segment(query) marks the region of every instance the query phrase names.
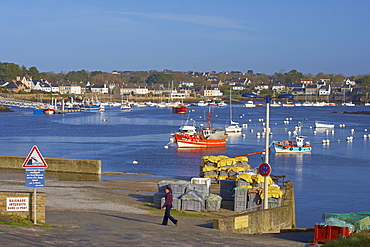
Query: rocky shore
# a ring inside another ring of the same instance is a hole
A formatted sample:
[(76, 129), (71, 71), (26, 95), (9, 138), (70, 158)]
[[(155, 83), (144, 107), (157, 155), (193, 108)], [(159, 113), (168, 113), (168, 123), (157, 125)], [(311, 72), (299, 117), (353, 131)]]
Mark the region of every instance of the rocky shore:
[[(3, 246), (7, 246), (16, 243), (23, 246), (48, 246), (52, 245), (61, 246), (121, 246), (125, 245), (146, 246), (301, 246), (313, 238), (313, 232), (294, 232), (246, 235), (227, 233), (213, 229), (213, 219), (222, 215), (235, 213), (226, 211), (203, 213), (194, 216), (194, 212), (174, 213), (174, 216), (180, 221), (178, 228), (172, 225), (166, 226), (160, 225), (164, 212), (152, 205), (153, 195), (157, 190), (157, 182), (167, 178), (148, 175), (120, 173), (103, 173), (101, 181), (63, 181), (51, 176), (46, 176), (45, 186), (37, 190), (46, 193), (46, 223), (50, 225), (46, 227), (25, 227), (2, 225), (0, 231)], [(4, 170), (0, 173), (0, 191), (31, 191), (34, 189), (25, 187), (24, 172)]]
[(0, 105), (0, 112), (15, 112), (12, 110), (7, 108), (2, 105)]

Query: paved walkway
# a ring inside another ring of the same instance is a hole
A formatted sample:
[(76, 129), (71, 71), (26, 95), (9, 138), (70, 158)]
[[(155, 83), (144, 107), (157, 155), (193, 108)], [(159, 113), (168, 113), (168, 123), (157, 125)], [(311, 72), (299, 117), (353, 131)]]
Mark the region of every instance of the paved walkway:
[[(313, 232), (285, 233), (246, 235), (222, 232), (212, 228), (213, 220), (209, 218), (195, 217), (175, 217), (180, 220), (178, 228), (171, 224), (167, 226), (160, 225), (163, 215), (145, 210), (139, 206), (146, 198), (144, 194), (138, 194), (127, 188), (131, 188), (128, 184), (137, 188), (137, 184), (133, 184), (133, 180), (125, 180), (106, 182), (83, 182), (61, 181), (54, 179), (49, 179), (43, 189), (46, 193), (46, 223), (52, 225), (46, 228), (36, 227), (24, 227), (0, 225), (0, 246), (285, 246), (304, 246), (308, 241), (313, 239)], [(29, 191), (24, 186), (24, 174), (15, 177), (0, 176), (0, 190), (4, 191), (15, 190)], [(147, 190), (148, 186), (153, 186), (153, 182), (139, 179), (140, 187)]]

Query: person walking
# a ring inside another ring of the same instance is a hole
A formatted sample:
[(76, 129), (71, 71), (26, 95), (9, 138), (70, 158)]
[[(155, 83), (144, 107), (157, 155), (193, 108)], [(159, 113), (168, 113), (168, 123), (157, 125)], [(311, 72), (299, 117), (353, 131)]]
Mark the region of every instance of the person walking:
[(168, 219), (170, 219), (177, 227), (178, 225), (178, 220), (174, 219), (170, 214), (170, 211), (172, 207), (173, 198), (172, 193), (172, 189), (169, 187), (168, 186), (165, 190), (166, 193), (165, 198), (165, 202), (161, 208), (165, 208), (165, 212), (164, 217), (162, 223), (162, 225), (167, 225), (168, 223)]

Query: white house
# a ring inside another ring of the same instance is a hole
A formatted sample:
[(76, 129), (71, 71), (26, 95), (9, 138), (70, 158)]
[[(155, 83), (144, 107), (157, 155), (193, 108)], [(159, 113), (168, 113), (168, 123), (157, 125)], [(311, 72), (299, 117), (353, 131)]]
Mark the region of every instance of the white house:
[(261, 83), (259, 84), (255, 87), (253, 88), (256, 90), (268, 90), (269, 88), (269, 86), (267, 84)]
[(80, 94), (82, 93), (81, 86), (79, 85), (70, 85), (70, 94)]
[(344, 81), (344, 85), (349, 85), (354, 86), (356, 84), (355, 81), (351, 80), (348, 78), (347, 77)]
[(327, 86), (323, 86), (319, 88), (319, 96), (323, 96), (330, 95), (331, 91), (330, 85), (325, 85)]
[(91, 92), (95, 93), (104, 94), (108, 94), (109, 90), (109, 88), (104, 84), (102, 85), (94, 85), (90, 87)]
[(144, 87), (145, 88), (139, 87), (137, 89), (136, 87), (134, 93), (140, 95), (145, 95), (149, 93), (149, 92), (148, 88)]
[(274, 85), (273, 85), (271, 89), (274, 91), (279, 93), (285, 90), (285, 86), (283, 84), (279, 83)]

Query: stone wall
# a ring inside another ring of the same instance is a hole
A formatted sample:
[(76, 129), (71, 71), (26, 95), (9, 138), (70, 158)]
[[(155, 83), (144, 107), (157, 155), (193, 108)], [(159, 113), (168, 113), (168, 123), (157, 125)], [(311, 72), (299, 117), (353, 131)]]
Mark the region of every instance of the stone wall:
[[(93, 160), (73, 159), (51, 158), (45, 158), (45, 162), (46, 162), (48, 166), (46, 169), (47, 172), (54, 172), (75, 173), (88, 174), (92, 174), (101, 175), (101, 160)], [(0, 168), (9, 169), (23, 169), (22, 166), (26, 158), (21, 156), (8, 156), (0, 155)]]
[(229, 232), (249, 234), (260, 233), (265, 233), (273, 231), (279, 231), (282, 229), (288, 229), (295, 228), (296, 225), (295, 218), (294, 187), (292, 182), (288, 182), (287, 185), (282, 188), (284, 193), (282, 200), (282, 206), (280, 207), (273, 208), (246, 213), (234, 216), (220, 218), (214, 220), (214, 228), (220, 230)]
[[(32, 220), (34, 222), (34, 192), (6, 192), (0, 191), (0, 215), (12, 215)], [(36, 223), (45, 223), (45, 204), (46, 194), (42, 192), (37, 192), (36, 195)], [(28, 200), (27, 211), (19, 211), (21, 210), (25, 210), (24, 205), (24, 200), (26, 197)]]

